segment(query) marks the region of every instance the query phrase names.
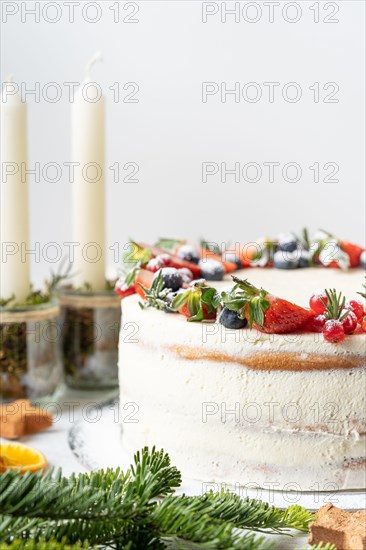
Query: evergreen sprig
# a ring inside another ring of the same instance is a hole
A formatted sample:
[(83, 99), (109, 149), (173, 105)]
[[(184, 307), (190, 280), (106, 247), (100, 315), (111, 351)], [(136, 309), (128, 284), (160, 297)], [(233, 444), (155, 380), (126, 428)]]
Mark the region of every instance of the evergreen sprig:
[(0, 550), (86, 550), (90, 548), (87, 542), (85, 543), (78, 543), (70, 545), (65, 541), (61, 541), (49, 540), (48, 541), (42, 540), (37, 541), (33, 540), (20, 540), (18, 539), (9, 544), (5, 543), (0, 543)]
[(241, 533), (238, 529), (285, 534), (290, 529), (306, 530), (308, 524), (313, 518), (312, 514), (299, 506), (291, 506), (284, 511), (254, 499), (243, 499), (228, 492), (210, 493), (197, 497), (174, 496), (173, 492), (181, 485), (181, 476), (178, 470), (170, 464), (169, 456), (163, 451), (149, 450), (145, 448), (134, 456), (134, 464), (125, 472), (110, 469), (84, 474), (63, 477), (61, 471), (21, 474), (10, 470), (0, 475), (0, 550), (81, 550), (85, 548), (113, 549), (118, 550), (164, 549), (172, 546), (202, 549), (262, 550), (268, 547), (268, 542), (252, 533)]
[(140, 283), (138, 283), (141, 288), (144, 292), (145, 296), (145, 302), (139, 302), (139, 304), (142, 309), (146, 309), (148, 307), (153, 307), (159, 310), (165, 310), (169, 305), (168, 295), (172, 293), (171, 289), (166, 287), (164, 281), (163, 274), (161, 270), (159, 270), (155, 278), (154, 278), (150, 288), (146, 287)]

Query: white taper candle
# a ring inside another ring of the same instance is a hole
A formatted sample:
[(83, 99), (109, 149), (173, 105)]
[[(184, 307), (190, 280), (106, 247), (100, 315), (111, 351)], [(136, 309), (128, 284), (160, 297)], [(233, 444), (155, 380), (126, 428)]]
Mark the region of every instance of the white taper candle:
[(104, 114), (105, 108), (104, 99), (99, 86), (91, 80), (90, 71), (93, 64), (101, 57), (97, 53), (91, 60), (87, 66), (85, 79), (76, 93), (72, 109), (72, 161), (76, 163), (72, 188), (73, 234), (73, 242), (77, 244), (74, 249), (74, 258), (73, 271), (75, 275), (74, 282), (74, 287), (80, 287), (87, 283), (96, 291), (103, 290), (105, 286), (105, 206), (104, 157)]
[(30, 270), (27, 252), (29, 245), (28, 194), (28, 184), (26, 175), (27, 159), (27, 108), (17, 91), (17, 86), (9, 79), (3, 86), (1, 98), (1, 171), (0, 212), (1, 261), (0, 284), (0, 295), (2, 299), (7, 299), (14, 295), (16, 302), (22, 302), (30, 291)]

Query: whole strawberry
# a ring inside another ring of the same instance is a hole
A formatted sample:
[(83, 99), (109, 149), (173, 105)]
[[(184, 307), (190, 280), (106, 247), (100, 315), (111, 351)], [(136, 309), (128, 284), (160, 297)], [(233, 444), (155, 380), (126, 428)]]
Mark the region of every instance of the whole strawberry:
[(236, 284), (229, 293), (223, 292), (222, 295), (224, 306), (234, 311), (240, 311), (243, 317), (247, 318), (250, 327), (254, 326), (264, 333), (290, 333), (303, 328), (314, 314), (309, 310), (303, 308), (291, 302), (270, 294), (264, 289), (259, 289), (254, 286), (247, 280), (242, 280), (236, 277), (232, 276), (233, 280)]

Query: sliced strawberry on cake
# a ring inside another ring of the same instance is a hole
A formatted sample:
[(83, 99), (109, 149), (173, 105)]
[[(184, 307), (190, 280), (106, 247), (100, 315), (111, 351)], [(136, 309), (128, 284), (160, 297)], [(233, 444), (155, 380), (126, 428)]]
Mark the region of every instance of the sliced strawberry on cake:
[(288, 301), (270, 294), (264, 289), (258, 289), (247, 280), (242, 280), (236, 277), (232, 276), (233, 280), (236, 284), (229, 293), (223, 292), (222, 297), (225, 307), (231, 310), (241, 312), (248, 320), (249, 327), (255, 326), (259, 330), (266, 333), (290, 333), (303, 328), (314, 314), (310, 311)]

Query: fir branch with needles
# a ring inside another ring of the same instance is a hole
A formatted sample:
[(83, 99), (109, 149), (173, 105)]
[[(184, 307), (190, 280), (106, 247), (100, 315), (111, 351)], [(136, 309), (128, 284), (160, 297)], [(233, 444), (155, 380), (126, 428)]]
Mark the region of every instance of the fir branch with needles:
[[(81, 550), (86, 548), (138, 550), (142, 548), (159, 549), (189, 544), (192, 549), (222, 549), (263, 550), (269, 547), (268, 541), (253, 532), (272, 533), (289, 533), (289, 529), (307, 530), (309, 522), (314, 519), (312, 513), (297, 505), (291, 506), (285, 511), (255, 499), (243, 499), (229, 492), (209, 493), (199, 496), (174, 496), (174, 491), (181, 485), (181, 476), (164, 451), (144, 449), (135, 455), (134, 462), (126, 472), (110, 469), (64, 478), (60, 472), (32, 473), (21, 474), (10, 470), (0, 475), (1, 492), (0, 497), (0, 550)], [(252, 533), (242, 532), (237, 529), (250, 529)]]
[(17, 539), (8, 544), (9, 543), (0, 543), (0, 550), (87, 550), (90, 548), (97, 550), (97, 547), (90, 547), (87, 541), (83, 543), (68, 544), (65, 540), (60, 542), (56, 540), (41, 540), (37, 541), (29, 539), (30, 540), (25, 540)]

